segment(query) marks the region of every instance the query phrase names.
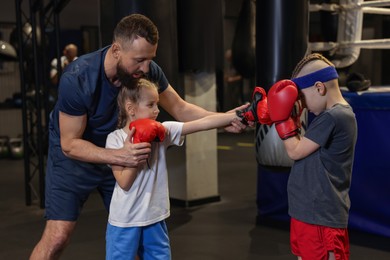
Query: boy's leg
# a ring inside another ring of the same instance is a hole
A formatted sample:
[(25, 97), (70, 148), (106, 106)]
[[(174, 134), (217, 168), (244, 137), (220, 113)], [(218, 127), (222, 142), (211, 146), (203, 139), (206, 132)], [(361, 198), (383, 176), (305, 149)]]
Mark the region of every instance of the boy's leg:
[(328, 250), (330, 254), (329, 259), (333, 259), (348, 260), (350, 256), (349, 236), (346, 228), (336, 228), (324, 227), (323, 231)]
[(290, 237), (290, 242), (292, 253), (303, 260), (315, 259), (318, 260), (328, 260), (328, 253), (324, 242), (322, 238), (319, 234), (318, 226), (304, 223), (293, 218), (291, 218)]
[(327, 260), (332, 259), (349, 260), (349, 246), (348, 233), (346, 229), (340, 229), (308, 224), (292, 218), (291, 221), (291, 227), (290, 240), (292, 252), (295, 255), (302, 258), (302, 260), (310, 259)]

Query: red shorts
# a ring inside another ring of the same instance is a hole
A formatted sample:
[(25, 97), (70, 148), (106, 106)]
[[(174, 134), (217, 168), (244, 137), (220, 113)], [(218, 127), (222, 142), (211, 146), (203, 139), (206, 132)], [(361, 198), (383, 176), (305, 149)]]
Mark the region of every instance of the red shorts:
[(350, 253), (348, 232), (346, 228), (334, 228), (310, 224), (302, 222), (291, 217), (290, 240), (291, 250), (294, 255), (302, 257), (302, 260), (327, 260), (329, 251), (333, 252), (336, 260), (348, 260)]

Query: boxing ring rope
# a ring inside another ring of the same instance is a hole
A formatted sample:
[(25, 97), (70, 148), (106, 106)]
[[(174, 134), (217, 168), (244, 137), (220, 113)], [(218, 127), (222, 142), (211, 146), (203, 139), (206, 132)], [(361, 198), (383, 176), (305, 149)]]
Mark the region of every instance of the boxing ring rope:
[(389, 10), (390, 9), (382, 8), (369, 8), (372, 7), (377, 7), (390, 6), (390, 1), (388, 0), (385, 0), (381, 1), (372, 1), (360, 2), (349, 4), (337, 5), (339, 4), (310, 4), (309, 7), (309, 11), (311, 12), (323, 10), (321, 11), (337, 11), (341, 9), (356, 9), (358, 8), (363, 10), (375, 9), (379, 9), (383, 11)]
[(339, 17), (337, 38), (337, 42), (309, 42), (307, 53), (310, 53), (314, 51), (329, 51), (332, 56), (340, 57), (332, 61), (337, 68), (342, 68), (350, 66), (358, 59), (361, 48), (368, 49), (390, 49), (390, 39), (379, 39), (363, 40), (361, 39), (363, 24), (363, 17), (364, 13), (387, 15), (390, 15), (390, 8), (381, 8), (379, 7), (390, 6), (390, 0), (376, 1), (350, 0), (340, 0), (339, 4), (309, 4), (309, 11), (312, 12), (325, 11), (338, 13)]

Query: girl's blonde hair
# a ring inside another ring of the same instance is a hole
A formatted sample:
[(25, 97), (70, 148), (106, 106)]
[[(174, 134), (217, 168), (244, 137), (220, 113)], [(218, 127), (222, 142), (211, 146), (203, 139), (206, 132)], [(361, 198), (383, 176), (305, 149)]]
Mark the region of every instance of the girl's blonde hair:
[(118, 120), (117, 127), (122, 128), (126, 125), (128, 117), (126, 106), (126, 101), (130, 101), (134, 104), (138, 104), (140, 97), (140, 93), (143, 88), (155, 89), (158, 90), (158, 85), (153, 82), (145, 78), (141, 78), (133, 81), (126, 84), (123, 84), (120, 90), (117, 98), (118, 110)]

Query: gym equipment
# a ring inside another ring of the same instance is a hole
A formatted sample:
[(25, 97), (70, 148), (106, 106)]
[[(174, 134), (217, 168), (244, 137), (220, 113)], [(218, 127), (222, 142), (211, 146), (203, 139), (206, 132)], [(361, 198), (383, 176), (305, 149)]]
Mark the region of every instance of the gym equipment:
[(256, 47), (255, 24), (256, 14), (256, 2), (253, 0), (243, 0), (241, 8), (237, 23), (232, 45), (232, 62), (233, 66), (242, 77), (246, 78), (250, 78), (255, 76), (256, 68), (256, 57), (255, 53)]
[(3, 41), (0, 40), (0, 60), (3, 61), (16, 61), (17, 59), (17, 53), (15, 49), (10, 43)]
[(363, 74), (355, 72), (351, 73), (347, 76), (346, 83), (347, 88), (352, 92), (363, 91), (367, 90), (370, 86), (371, 85), (371, 81), (365, 78)]
[(324, 11), (336, 13), (338, 14), (338, 23), (337, 42), (313, 42), (309, 43), (307, 52), (322, 51), (330, 51), (331, 56), (338, 57), (330, 61), (338, 68), (344, 68), (350, 66), (358, 59), (361, 48), (370, 49), (390, 49), (390, 39), (380, 39), (362, 40), (363, 17), (364, 13), (387, 15), (390, 15), (390, 8), (382, 8), (380, 7), (390, 6), (390, 0), (376, 1), (350, 0), (340, 0), (338, 4), (312, 4), (308, 7), (310, 12)]
[[(267, 91), (277, 80), (289, 78), (298, 61), (301, 60), (307, 50), (309, 30), (309, 2), (301, 0), (290, 1), (278, 0), (271, 1), (257, 1), (256, 10), (256, 84), (263, 86)], [(281, 167), (291, 167), (293, 161), (288, 157), (283, 143), (275, 129), (274, 125), (270, 126), (258, 124), (256, 130), (256, 158), (259, 165), (274, 169)], [(302, 126), (301, 133), (304, 133), (304, 126), (306, 126), (307, 117), (307, 113), (303, 112), (300, 118)]]
[(22, 138), (17, 137), (15, 138), (10, 138), (9, 141), (9, 145), (10, 157), (13, 159), (19, 159), (23, 158), (24, 151), (23, 146), (23, 142)]
[(236, 112), (237, 116), (241, 118), (243, 123), (248, 126), (248, 122), (253, 122), (263, 124), (272, 124), (272, 121), (270, 119), (268, 109), (266, 93), (264, 89), (260, 87), (255, 87), (254, 91), (252, 95), (252, 100), (253, 100), (249, 107), (243, 110), (237, 110)]
[(9, 137), (7, 136), (0, 136), (0, 158), (5, 158), (9, 157)]

